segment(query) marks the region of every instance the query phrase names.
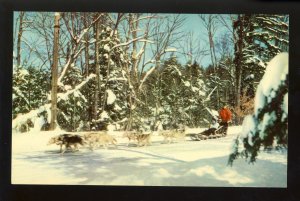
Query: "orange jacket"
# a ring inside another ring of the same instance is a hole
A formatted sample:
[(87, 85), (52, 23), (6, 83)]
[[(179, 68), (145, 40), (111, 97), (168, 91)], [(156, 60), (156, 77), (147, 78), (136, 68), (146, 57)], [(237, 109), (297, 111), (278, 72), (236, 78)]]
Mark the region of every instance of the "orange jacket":
[(222, 122), (227, 122), (231, 120), (232, 114), (230, 110), (226, 108), (222, 108), (219, 113), (220, 119), (221, 117)]

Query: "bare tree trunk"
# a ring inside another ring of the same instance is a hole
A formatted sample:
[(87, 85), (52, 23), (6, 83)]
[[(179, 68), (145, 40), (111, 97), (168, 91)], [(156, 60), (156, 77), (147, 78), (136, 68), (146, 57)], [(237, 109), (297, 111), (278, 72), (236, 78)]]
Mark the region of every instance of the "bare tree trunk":
[(212, 51), (214, 60), (214, 64), (217, 69), (217, 62), (216, 53), (215, 46), (212, 35), (211, 37)]
[(211, 61), (214, 69), (214, 73), (216, 73), (216, 70), (215, 67), (216, 69), (215, 62), (213, 54), (213, 47), (212, 49), (213, 43), (212, 45), (213, 41), (212, 37), (211, 33), (211, 32), (212, 31), (208, 30), (208, 34), (209, 40), (210, 49)]
[[(236, 100), (236, 108), (238, 108), (239, 109), (241, 105), (241, 89), (242, 69), (242, 60), (243, 54), (242, 56), (243, 51), (244, 29), (244, 25), (243, 20), (244, 20), (243, 16), (239, 15), (237, 21), (234, 22), (235, 34), (236, 41), (235, 48), (235, 75), (236, 79), (235, 82), (236, 82), (235, 86)], [(240, 123), (240, 119), (238, 119), (238, 123)]]
[[(85, 37), (85, 42), (86, 40), (85, 47), (85, 74), (87, 78), (89, 75), (89, 34), (86, 34)], [(83, 13), (84, 22), (82, 23), (84, 23), (84, 27), (85, 29), (88, 28), (87, 19), (88, 21), (87, 17), (87, 13)]]
[(100, 84), (100, 73), (99, 56), (99, 22), (100, 21), (96, 22), (94, 26), (95, 38), (95, 64), (96, 82), (96, 88), (94, 94), (94, 102), (93, 119), (96, 120), (98, 119), (97, 113), (98, 107), (99, 98)]
[(51, 113), (50, 130), (54, 130), (56, 128), (57, 122), (57, 90), (58, 70), (58, 57), (59, 33), (59, 23), (60, 15), (59, 13), (55, 13), (55, 17), (54, 34), (54, 38), (53, 57), (52, 76), (52, 82), (51, 101)]
[[(135, 87), (136, 89), (137, 81), (138, 64), (137, 51), (137, 43), (135, 40), (132, 44), (132, 70), (131, 74), (132, 78), (132, 83)], [(129, 18), (132, 20), (128, 21), (131, 23), (131, 27), (132, 39), (137, 38), (137, 31), (139, 24), (138, 18), (138, 14), (131, 14), (132, 17)]]
[(243, 29), (242, 31), (243, 26), (242, 23), (242, 19), (241, 22), (241, 26), (239, 30), (239, 36), (241, 36), (241, 38), (239, 38), (237, 46), (238, 46), (238, 59), (236, 65), (236, 99), (237, 107), (240, 107), (240, 102), (241, 86), (241, 82), (242, 70), (241, 65), (242, 47), (242, 39), (243, 41), (242, 35)]
[[(216, 71), (217, 66), (217, 62), (215, 50), (214, 45), (213, 37), (216, 31), (216, 26), (215, 21), (216, 17), (215, 15), (211, 15), (207, 16), (203, 15), (199, 17), (202, 20), (205, 27), (207, 29), (209, 42), (211, 58), (212, 63), (214, 71), (215, 76), (219, 76), (217, 74), (217, 69)], [(217, 87), (217, 106), (220, 107), (220, 100), (219, 91), (219, 87)]]
[[(132, 53), (131, 57), (132, 63), (132, 67), (130, 71), (129, 82), (130, 83), (133, 85), (135, 91), (138, 91), (136, 90), (137, 88), (137, 61), (138, 63), (137, 56), (137, 45), (135, 40), (132, 44)], [(137, 14), (130, 13), (129, 16), (129, 25), (132, 37), (132, 39), (137, 38), (137, 33), (138, 23), (139, 21), (137, 20), (138, 16)], [(133, 119), (133, 100), (132, 95), (133, 97), (132, 91), (130, 88), (129, 101), (130, 108), (129, 113), (129, 117), (128, 130), (130, 130), (132, 125)], [(137, 21), (134, 23), (135, 19)]]
[(20, 12), (19, 17), (20, 18), (19, 21), (19, 29), (17, 43), (17, 68), (21, 67), (20, 66), (21, 60), (21, 40), (23, 32), (23, 21), (25, 12)]

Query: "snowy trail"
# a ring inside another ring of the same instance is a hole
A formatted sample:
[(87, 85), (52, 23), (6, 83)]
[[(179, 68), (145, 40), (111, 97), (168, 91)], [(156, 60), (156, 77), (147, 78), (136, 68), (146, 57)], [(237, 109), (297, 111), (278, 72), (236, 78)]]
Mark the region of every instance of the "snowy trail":
[(150, 157), (163, 159), (176, 162), (183, 162), (185, 161), (174, 158), (166, 156), (167, 155), (157, 154), (158, 153), (142, 150), (131, 149), (125, 148), (120, 148), (117, 150), (123, 150), (128, 152), (129, 153), (138, 153), (142, 155), (140, 156), (150, 156)]
[(279, 152), (265, 153), (261, 153), (257, 162), (253, 165), (246, 164), (243, 159), (235, 161), (233, 167), (227, 166), (228, 155), (232, 141), (241, 128), (239, 127), (230, 127), (228, 136), (221, 138), (202, 141), (192, 141), (188, 139), (169, 144), (162, 144), (162, 137), (155, 135), (152, 138), (152, 145), (144, 147), (137, 147), (133, 145), (127, 146), (127, 140), (121, 137), (121, 133), (116, 132), (115, 135), (118, 141), (118, 148), (110, 147), (107, 149), (98, 149), (91, 151), (86, 148), (81, 148), (78, 152), (61, 155), (58, 153), (59, 147), (55, 145), (46, 146), (47, 142), (51, 136), (58, 134), (54, 132), (46, 132), (26, 134), (13, 134), (12, 179), (12, 184), (47, 184), (88, 185), (124, 185), (169, 186), (229, 186), (286, 187), (287, 183), (287, 154)]

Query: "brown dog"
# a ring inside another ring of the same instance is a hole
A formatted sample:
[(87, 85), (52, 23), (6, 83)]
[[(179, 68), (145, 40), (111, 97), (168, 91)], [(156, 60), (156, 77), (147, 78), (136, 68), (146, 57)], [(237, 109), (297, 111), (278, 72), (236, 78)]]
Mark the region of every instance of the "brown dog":
[(168, 130), (164, 131), (160, 131), (159, 134), (161, 137), (162, 135), (164, 139), (164, 143), (170, 143), (174, 142), (174, 139), (181, 139), (185, 140), (185, 137), (186, 135), (184, 131), (171, 130)]
[(84, 136), (85, 139), (89, 145), (90, 149), (92, 150), (96, 147), (103, 146), (106, 150), (110, 144), (114, 145), (117, 149), (117, 141), (114, 137), (110, 135), (105, 132), (95, 132)]
[(150, 145), (151, 143), (151, 133), (143, 133), (139, 131), (125, 131), (123, 135), (123, 137), (124, 137), (128, 138), (128, 142), (127, 146), (129, 146), (130, 142), (132, 141), (136, 142), (137, 146), (143, 146)]

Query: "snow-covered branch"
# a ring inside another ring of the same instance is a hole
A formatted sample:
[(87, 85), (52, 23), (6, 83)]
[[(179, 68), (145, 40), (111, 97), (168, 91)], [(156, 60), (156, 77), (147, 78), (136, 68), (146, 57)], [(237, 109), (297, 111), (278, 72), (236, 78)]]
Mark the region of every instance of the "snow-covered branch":
[(176, 52), (178, 50), (175, 48), (169, 48), (164, 50), (165, 54), (167, 52)]
[[(71, 63), (78, 57), (80, 53), (85, 47), (80, 48), (78, 51), (76, 51), (80, 45), (81, 40), (88, 31), (100, 18), (103, 14), (102, 13), (98, 15), (92, 23), (79, 34), (79, 36), (75, 36), (72, 38), (76, 39), (75, 42), (74, 46), (71, 52), (71, 56), (68, 60), (65, 66), (64, 67), (62, 72), (59, 78), (58, 79), (58, 84), (61, 83), (61, 82), (70, 66)], [(70, 33), (72, 37), (72, 32), (70, 32)], [(66, 25), (67, 27), (67, 24)]]
[(61, 85), (61, 81), (62, 79), (65, 75), (68, 68), (68, 66), (70, 66), (72, 58), (73, 57), (70, 57), (65, 65), (64, 64), (63, 71), (61, 73), (60, 77), (58, 79), (58, 85)]
[(85, 49), (84, 45), (83, 47), (81, 47), (73, 57), (74, 59), (78, 57), (78, 56), (81, 52), (84, 48)]
[(149, 40), (145, 39), (141, 39), (141, 40), (138, 41), (141, 42), (145, 42), (153, 44), (156, 42)]
[(152, 67), (146, 74), (142, 80), (139, 87), (139, 90), (141, 90), (141, 89), (143, 85), (143, 84), (149, 76), (155, 69), (155, 67)]
[(173, 67), (175, 69), (179, 76), (183, 75), (182, 74), (180, 70), (178, 69), (176, 65), (172, 65), (171, 67)]
[(82, 82), (73, 89), (68, 91), (67, 92), (62, 94), (63, 93), (59, 93), (58, 96), (58, 101), (62, 99), (64, 100), (70, 95), (74, 93), (74, 92), (79, 90), (87, 83), (92, 79), (96, 77), (96, 75), (94, 74), (90, 74), (86, 79), (86, 80)]
[(217, 87), (218, 86), (214, 87), (214, 89), (210, 92), (206, 98), (205, 100), (204, 98), (204, 102), (209, 101), (212, 94), (217, 88)]
[(147, 61), (143, 64), (143, 67), (149, 64), (152, 64), (156, 62), (154, 59), (151, 59)]
[(116, 48), (119, 47), (123, 46), (127, 46), (136, 41), (138, 41), (144, 38), (144, 36), (139, 36), (141, 37), (138, 37), (123, 43), (121, 43), (112, 47), (110, 50), (111, 51)]
[(140, 59), (140, 58), (145, 51), (145, 50), (144, 46), (143, 49), (142, 47), (138, 53), (137, 53), (135, 57), (136, 59)]
[(152, 43), (153, 45), (154, 42), (149, 40), (143, 39), (142, 39), (137, 42), (144, 42), (143, 48), (142, 46), (140, 50), (138, 53), (137, 53), (135, 57), (136, 57), (136, 59), (140, 60), (141, 56), (145, 53), (146, 45), (148, 43)]

